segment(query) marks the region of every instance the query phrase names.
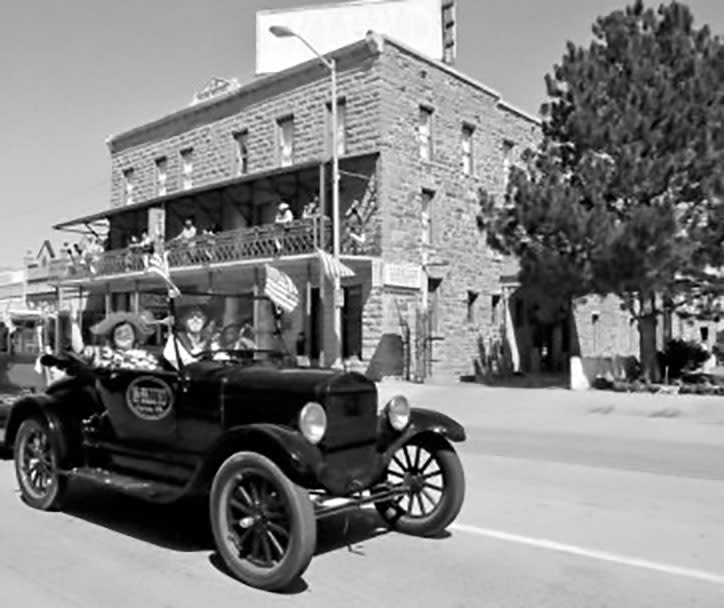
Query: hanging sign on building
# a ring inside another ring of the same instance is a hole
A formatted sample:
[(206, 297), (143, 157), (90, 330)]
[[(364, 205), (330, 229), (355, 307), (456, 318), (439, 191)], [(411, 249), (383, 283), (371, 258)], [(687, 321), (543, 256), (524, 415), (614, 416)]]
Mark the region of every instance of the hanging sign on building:
[(422, 285), (422, 268), (419, 264), (399, 263), (385, 263), (383, 269), (383, 282), (385, 286), (412, 289), (420, 289)]

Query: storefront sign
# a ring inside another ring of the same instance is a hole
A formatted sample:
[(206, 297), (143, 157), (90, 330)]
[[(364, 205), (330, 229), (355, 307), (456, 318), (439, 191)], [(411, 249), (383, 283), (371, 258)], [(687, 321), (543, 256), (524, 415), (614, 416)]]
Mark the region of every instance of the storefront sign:
[(383, 281), (385, 286), (389, 286), (412, 289), (420, 289), (422, 285), (422, 266), (415, 264), (399, 264), (385, 263), (383, 271)]
[(126, 400), (129, 408), (135, 415), (144, 420), (151, 421), (158, 421), (170, 414), (173, 406), (174, 397), (172, 388), (161, 379), (150, 376), (142, 376), (133, 380), (129, 385), (126, 392)]

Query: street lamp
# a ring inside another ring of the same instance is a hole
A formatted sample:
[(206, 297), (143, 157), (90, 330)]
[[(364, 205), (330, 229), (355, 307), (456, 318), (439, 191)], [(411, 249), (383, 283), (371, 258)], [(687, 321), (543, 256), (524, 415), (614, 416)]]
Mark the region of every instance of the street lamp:
[[(285, 26), (274, 25), (269, 28), (270, 33), (279, 38), (293, 37), (299, 40), (312, 51), (317, 58), (329, 69), (331, 78), (331, 111), (332, 133), (331, 137), (332, 157), (332, 209), (333, 231), (333, 257), (338, 269), (340, 265), (340, 220), (339, 197), (339, 167), (337, 114), (338, 116), (336, 63), (334, 57), (326, 58), (320, 53), (304, 38), (293, 30)], [(336, 341), (333, 366), (339, 366), (341, 362), (341, 286), (339, 272), (336, 270), (334, 277), (334, 330)]]

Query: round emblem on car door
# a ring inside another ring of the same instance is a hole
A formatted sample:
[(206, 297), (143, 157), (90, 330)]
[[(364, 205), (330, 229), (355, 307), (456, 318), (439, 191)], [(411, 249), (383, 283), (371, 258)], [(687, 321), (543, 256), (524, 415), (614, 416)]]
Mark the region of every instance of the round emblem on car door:
[(172, 410), (174, 399), (174, 394), (170, 385), (161, 379), (151, 376), (142, 376), (131, 381), (126, 390), (126, 401), (130, 410), (139, 418), (149, 421), (158, 421), (166, 417)]

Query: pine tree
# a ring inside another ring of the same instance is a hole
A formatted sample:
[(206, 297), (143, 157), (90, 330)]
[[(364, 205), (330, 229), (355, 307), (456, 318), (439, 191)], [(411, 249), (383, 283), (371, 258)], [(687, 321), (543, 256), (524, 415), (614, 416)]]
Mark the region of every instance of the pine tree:
[(646, 377), (656, 380), (656, 319), (663, 301), (672, 307), (692, 296), (692, 287), (713, 298), (719, 285), (705, 280), (704, 269), (724, 262), (724, 44), (705, 27), (695, 28), (691, 11), (676, 1), (653, 10), (638, 2), (596, 20), (592, 28), (594, 38), (587, 49), (569, 43), (561, 62), (546, 79), (549, 100), (542, 105), (543, 135), (539, 149), (525, 154), (523, 166), (512, 168), (503, 204), (485, 192), (481, 193), (480, 227), (485, 230), (491, 247), (520, 258), (522, 283), (542, 285), (568, 299), (591, 294), (619, 296), (627, 309), (638, 319), (641, 361)]

